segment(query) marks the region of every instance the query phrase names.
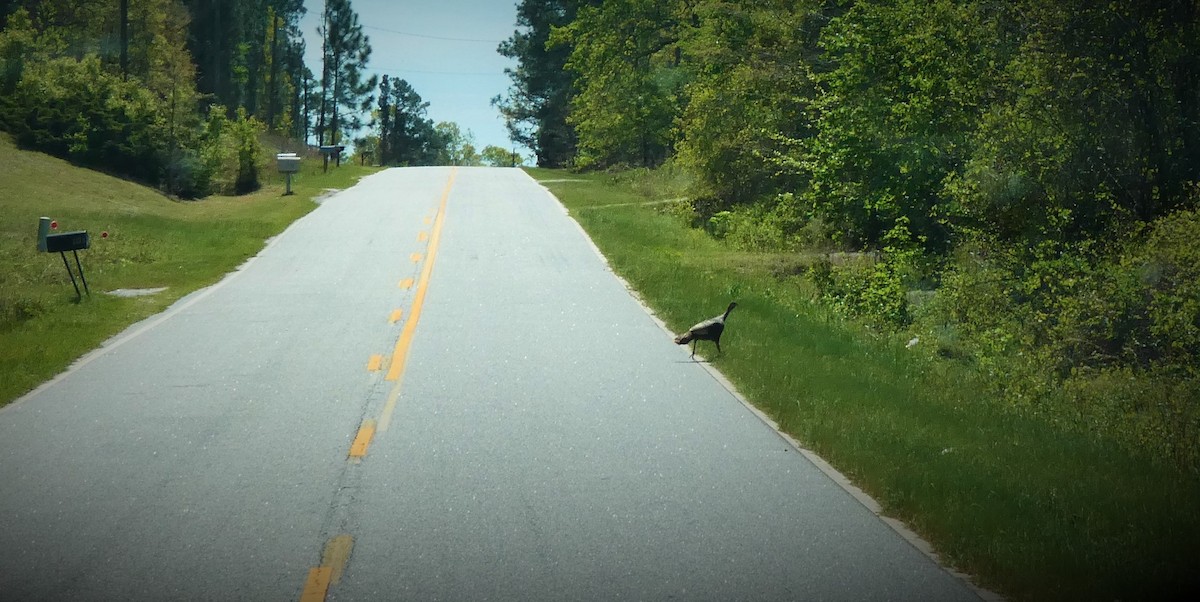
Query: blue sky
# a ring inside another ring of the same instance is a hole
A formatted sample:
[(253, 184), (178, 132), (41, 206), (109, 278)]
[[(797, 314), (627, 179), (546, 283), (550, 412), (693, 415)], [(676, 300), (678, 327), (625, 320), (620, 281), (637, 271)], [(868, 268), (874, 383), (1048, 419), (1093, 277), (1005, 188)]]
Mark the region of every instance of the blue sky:
[[(510, 81), (504, 74), (505, 67), (515, 67), (515, 62), (496, 53), (498, 42), (511, 36), (516, 27), (516, 0), (351, 0), (372, 46), (369, 72), (407, 80), (429, 105), (428, 116), (435, 121), (452, 121), (473, 134), (477, 150), (490, 144), (512, 149), (501, 116), (490, 104), (490, 99), (507, 91)], [(315, 75), (320, 73), (320, 39), (316, 32), (324, 6), (323, 0), (304, 0), (307, 13), (301, 23), (307, 45), (306, 60)], [(517, 149), (528, 156), (526, 149)]]

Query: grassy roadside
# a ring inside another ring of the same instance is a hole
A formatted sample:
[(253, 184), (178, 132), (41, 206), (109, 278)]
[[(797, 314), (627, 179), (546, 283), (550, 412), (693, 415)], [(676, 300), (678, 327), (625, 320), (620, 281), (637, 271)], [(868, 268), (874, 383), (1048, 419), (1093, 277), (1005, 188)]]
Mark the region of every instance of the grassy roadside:
[[(261, 191), (243, 197), (216, 197), (194, 202), (176, 202), (146, 187), (77, 167), (43, 154), (18, 150), (7, 136), (0, 136), (0, 164), (5, 165), (6, 175), (0, 179), (0, 255), (6, 259), (0, 269), (0, 407), (65, 369), (70, 363), (131, 324), (160, 311), (190, 292), (213, 283), (263, 248), (265, 241), (317, 206), (312, 200), (326, 189), (344, 189), (374, 170), (347, 164), (322, 174), (319, 161), (308, 160), (303, 172), (293, 177), (294, 196), (283, 197), (283, 178), (270, 167)], [(79, 253), (92, 294), (78, 303), (59, 255), (36, 252), (37, 224), (40, 215), (56, 219), (60, 231), (88, 230), (92, 248)], [(126, 299), (108, 295), (103, 291), (161, 287), (167, 290), (147, 296)]]
[(935, 546), (944, 561), (974, 575), (980, 584), (1015, 600), (1188, 599), (1200, 591), (1200, 575), (1195, 569), (1200, 539), (1200, 484), (1179, 472), (1127, 454), (1110, 442), (1071, 432), (1005, 410), (973, 384), (972, 375), (961, 368), (931, 362), (907, 351), (902, 342), (873, 340), (814, 306), (801, 280), (786, 275), (797, 267), (787, 256), (736, 252), (645, 202), (654, 201), (603, 175), (583, 175), (537, 169), (528, 171), (539, 180), (575, 180), (546, 183), (620, 272), (663, 320), (678, 331), (721, 310), (731, 299), (739, 302), (723, 340), (725, 355), (712, 360), (748, 398), (774, 418), (783, 428), (833, 464), (879, 501), (887, 514), (903, 520)]

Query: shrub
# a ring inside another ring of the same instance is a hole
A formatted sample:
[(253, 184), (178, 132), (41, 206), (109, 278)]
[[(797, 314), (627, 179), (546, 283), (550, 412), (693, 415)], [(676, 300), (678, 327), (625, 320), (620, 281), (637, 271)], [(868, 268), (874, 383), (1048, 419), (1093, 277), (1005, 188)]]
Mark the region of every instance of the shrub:
[(265, 129), (256, 119), (247, 116), (244, 109), (239, 108), (236, 120), (230, 120), (223, 105), (212, 105), (209, 110), (209, 116), (205, 126), (198, 159), (204, 173), (210, 174), (212, 192), (229, 195), (251, 192), (260, 186), (259, 177), (262, 167), (262, 146), (257, 136)]
[(159, 118), (161, 100), (135, 81), (125, 81), (103, 70), (99, 58), (93, 54), (78, 60), (66, 57), (25, 65), (11, 97), (7, 102), (5, 125), (11, 129), (20, 145), (65, 158), (79, 165), (111, 171), (147, 182), (157, 182), (163, 165), (163, 142), (167, 137)]

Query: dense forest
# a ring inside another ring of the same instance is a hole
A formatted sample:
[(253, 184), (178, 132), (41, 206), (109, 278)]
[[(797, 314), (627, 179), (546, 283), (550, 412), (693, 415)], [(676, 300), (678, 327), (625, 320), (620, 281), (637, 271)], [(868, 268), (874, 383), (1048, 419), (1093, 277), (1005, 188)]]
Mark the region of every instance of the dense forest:
[[(7, 0), (0, 2), (0, 129), (10, 133), (20, 145), (151, 185), (179, 198), (198, 198), (212, 193), (238, 194), (257, 189), (269, 154), (265, 146), (302, 148), (306, 145), (353, 145), (383, 165), (450, 163), (463, 144), (446, 133), (458, 126), (428, 123), (420, 96), (403, 80), (379, 82), (367, 69), (372, 47), (349, 0), (328, 0), (322, 4), (320, 73), (314, 74), (304, 62), (305, 44), (299, 23), (306, 10), (302, 0)], [(483, 156), (471, 150), (468, 159), (480, 162)], [(379, 133), (356, 138), (364, 129)]]
[(514, 139), (534, 149), (539, 165), (582, 169), (647, 168), (654, 177), (687, 180), (689, 201), (669, 209), (733, 246), (806, 258), (794, 272), (780, 274), (814, 290), (814, 298), (881, 336), (911, 342), (912, 352), (971, 367), (1011, 409), (1109, 436), (1192, 472), (1200, 471), (1200, 174), (1200, 3), (1190, 0), (1101, 3), (1072, 0), (521, 0), (516, 33), (497, 50), (517, 60), (509, 93), (495, 99)]

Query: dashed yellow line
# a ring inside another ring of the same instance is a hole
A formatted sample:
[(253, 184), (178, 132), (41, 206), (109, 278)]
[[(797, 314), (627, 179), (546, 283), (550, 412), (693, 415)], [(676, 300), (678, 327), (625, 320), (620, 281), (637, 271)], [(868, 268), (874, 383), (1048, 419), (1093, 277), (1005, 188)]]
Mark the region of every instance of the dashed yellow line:
[(338, 583), (349, 560), (353, 547), (353, 537), (347, 534), (342, 534), (331, 539), (326, 545), (323, 551), (321, 565), (310, 569), (299, 602), (323, 602), (327, 596), (330, 585)]
[(410, 257), (411, 261), (414, 263), (419, 263), (422, 259), (422, 254), (420, 253), (412, 253)]
[(406, 278), (399, 282), (398, 287), (406, 290), (412, 288), (414, 284), (414, 278)]
[(350, 557), (353, 548), (354, 540), (350, 534), (342, 534), (331, 539), (327, 544), (324, 550), (322, 560), (322, 566), (331, 569), (330, 583), (334, 585), (338, 584)]
[(326, 597), (331, 578), (332, 571), (332, 567), (314, 567), (309, 571), (302, 594), (300, 598), (300, 602), (324, 602)]
[(424, 231), (420, 231), (418, 235), (418, 241), (420, 242), (424, 242), (428, 241), (429, 237), (429, 236), (428, 232)]
[(367, 450), (376, 430), (376, 421), (372, 419), (367, 419), (362, 424), (355, 438), (352, 443), (349, 455), (350, 458), (361, 458), (365, 457)]
[(391, 314), (389, 318), (389, 324), (394, 324), (400, 321), (402, 318), (403, 313), (401, 309), (395, 309)]

